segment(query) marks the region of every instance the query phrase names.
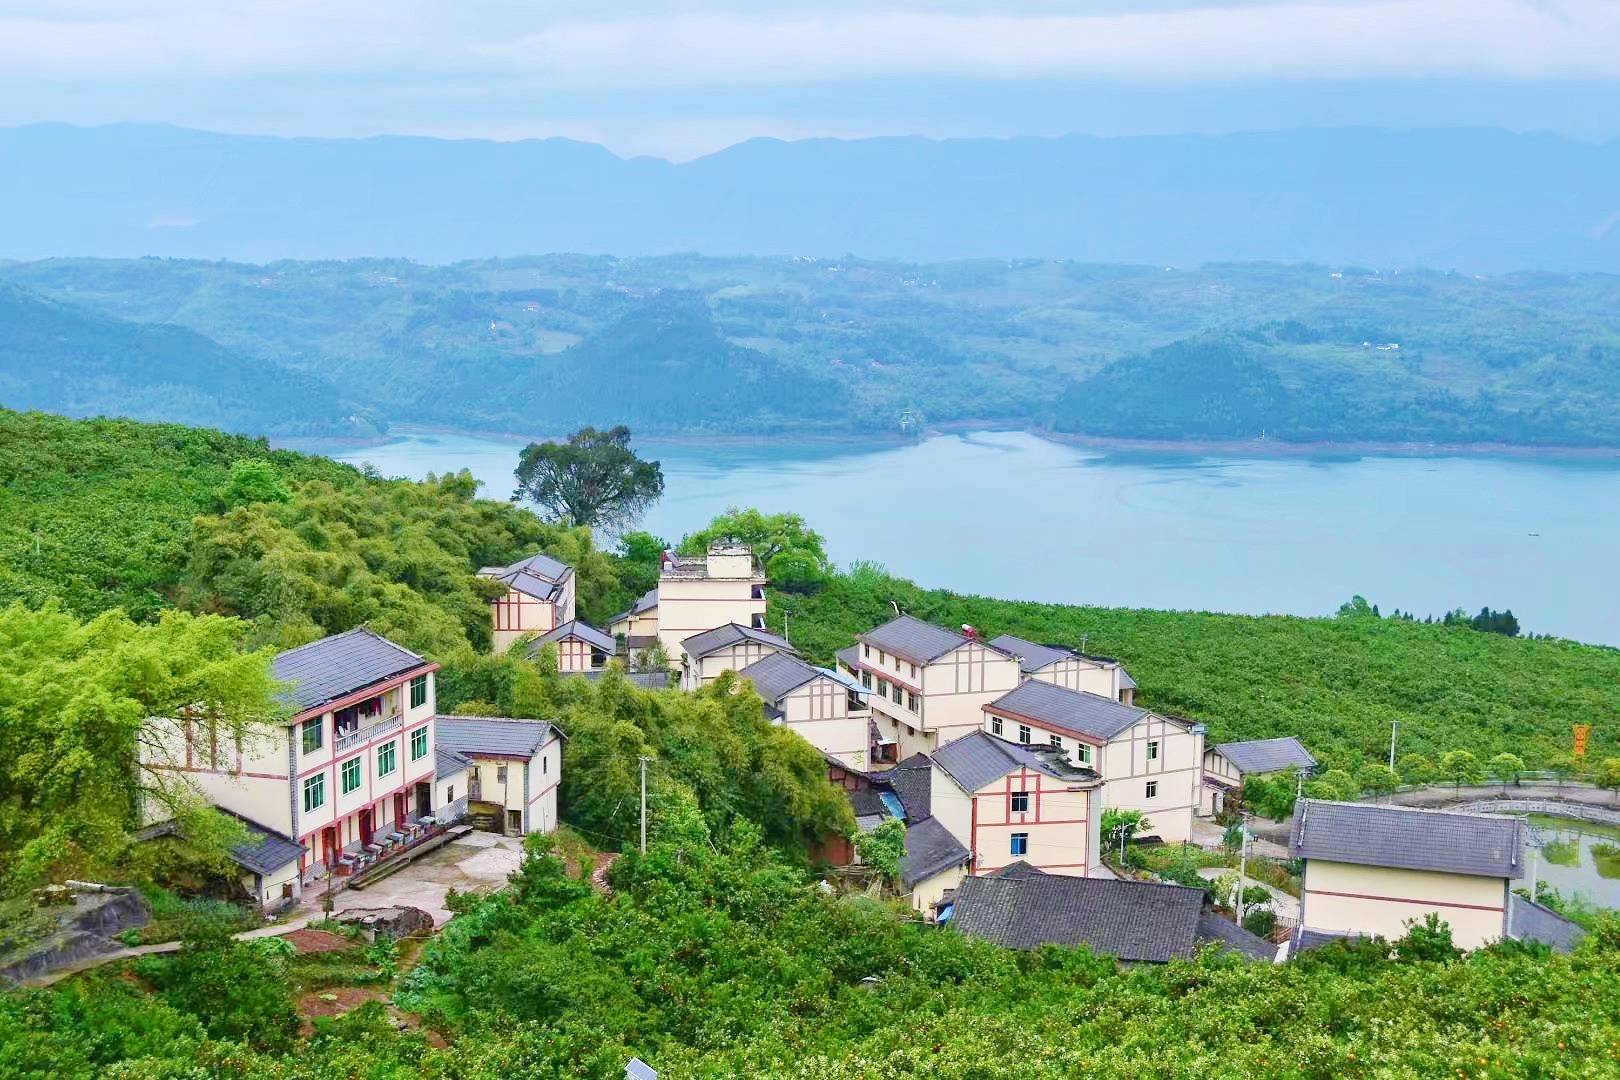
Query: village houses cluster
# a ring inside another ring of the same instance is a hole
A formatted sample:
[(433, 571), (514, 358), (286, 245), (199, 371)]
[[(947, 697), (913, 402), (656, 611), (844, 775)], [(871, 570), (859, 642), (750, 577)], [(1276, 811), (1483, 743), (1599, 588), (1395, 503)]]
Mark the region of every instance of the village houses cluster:
[[(1137, 684), (1117, 659), (1006, 635), (985, 639), (973, 626), (939, 627), (902, 613), (858, 636), (829, 669), (803, 659), (788, 640), (765, 630), (766, 579), (748, 547), (716, 543), (703, 556), (664, 555), (658, 585), (600, 629), (577, 619), (574, 569), (542, 553), (480, 574), (508, 587), (490, 603), (494, 650), (555, 648), (560, 673), (588, 678), (657, 647), (669, 669), (632, 673), (642, 686), (697, 690), (731, 670), (757, 690), (768, 718), (795, 731), (825, 756), (829, 779), (848, 794), (860, 831), (894, 818), (907, 827), (899, 886), (918, 913), (1010, 947), (1085, 943), (1128, 961), (1163, 962), (1214, 940), (1258, 960), (1277, 957), (1279, 948), (1207, 910), (1203, 889), (1122, 879), (1103, 864), (1105, 810), (1140, 810), (1160, 842), (1191, 840), (1195, 819), (1217, 816), (1249, 776), (1314, 769), (1315, 759), (1293, 738), (1208, 745), (1204, 725), (1136, 704)], [(141, 764), (160, 783), (178, 783), (247, 824), (251, 840), (234, 851), (244, 885), (267, 909), (361, 878), (472, 825), (512, 835), (555, 830), (565, 733), (546, 721), (441, 715), (435, 707), (435, 664), (362, 627), (283, 652), (274, 661), (274, 674), (288, 686), (291, 720), (250, 745), (222, 744), (204, 716), (155, 721)], [(1410, 921), (1438, 912), (1465, 948), (1506, 937), (1533, 938), (1567, 948), (1576, 932), (1566, 921), (1512, 891), (1524, 872), (1523, 827), (1511, 818), (1300, 800), (1289, 853), (1305, 864), (1298, 922), (1282, 953), (1350, 935), (1398, 936)], [(858, 861), (849, 838), (829, 836), (817, 854), (835, 865)]]

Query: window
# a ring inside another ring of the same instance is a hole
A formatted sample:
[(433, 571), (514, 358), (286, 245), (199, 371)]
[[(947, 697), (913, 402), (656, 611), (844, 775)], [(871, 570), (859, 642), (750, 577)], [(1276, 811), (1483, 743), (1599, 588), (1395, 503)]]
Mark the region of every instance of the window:
[(410, 708), (418, 708), (424, 705), (427, 699), (427, 675), (423, 674), (411, 679), (409, 685), (409, 698)]
[(543, 776), (548, 774), (549, 760), (543, 753), (541, 757), (542, 774)]
[(340, 792), (345, 795), (354, 791), (359, 788), (361, 781), (361, 758), (357, 756), (342, 763), (340, 767)]
[(415, 761), (425, 757), (428, 751), (428, 728), (425, 726), (412, 732), (410, 739), (410, 752), (411, 760)]
[(506, 765), (497, 766), (496, 775), (496, 780), (500, 783), (506, 783), (508, 776), (508, 769)]
[(863, 687), (869, 690), (872, 688), (872, 677), (870, 673), (864, 671), (860, 673), (860, 680)]
[(1029, 744), (1032, 739), (1032, 734), (1031, 729), (1028, 725), (1020, 724), (1018, 730), (1018, 741), (1023, 744)]
[(899, 684), (893, 684), (892, 689), (892, 699), (897, 704), (903, 703), (904, 696), (904, 692), (902, 688)]
[(1026, 791), (1016, 791), (1011, 794), (1011, 811), (1014, 813), (1027, 813), (1029, 810), (1029, 793)]
[(1003, 734), (1004, 726), (1003, 721), (1001, 717), (992, 715), (990, 722), (990, 730), (992, 734), (999, 736)]
[(397, 763), (397, 744), (391, 741), (377, 748), (377, 777), (383, 777), (389, 775), (395, 770)]
[(452, 784), (446, 786), (446, 802), (455, 802), (454, 785)]
[(1010, 853), (1014, 856), (1023, 856), (1027, 854), (1028, 850), (1028, 839), (1029, 835), (1027, 832), (1011, 833), (1010, 842)]
[(908, 700), (908, 708), (913, 711), (917, 711), (919, 707), (919, 700), (916, 694), (908, 692), (907, 696)]
[(1061, 750), (1063, 747), (1062, 739), (1059, 735), (1053, 734), (1050, 737), (1050, 743), (1052, 747)]
[(917, 676), (917, 669), (916, 664), (913, 663), (909, 665), (910, 675), (914, 680)]
[(303, 781), (302, 796), (302, 803), (304, 812), (311, 812), (324, 805), (325, 793), (324, 773), (307, 778)]
[(302, 735), (302, 753), (307, 755), (313, 753), (322, 747), (324, 730), (323, 717), (316, 717), (303, 723), (301, 731)]
[(871, 650), (869, 645), (863, 644), (862, 647), (862, 654), (863, 658), (869, 659), (871, 655)]
[(1156, 740), (1147, 742), (1146, 752), (1147, 760), (1152, 761), (1157, 760), (1159, 756), (1160, 743)]
[(1088, 745), (1080, 743), (1077, 747), (1077, 756), (1080, 763), (1084, 765), (1090, 765), (1092, 761), (1092, 748)]
[(1158, 781), (1148, 781), (1146, 785), (1145, 797), (1149, 799), (1156, 798), (1158, 791)]

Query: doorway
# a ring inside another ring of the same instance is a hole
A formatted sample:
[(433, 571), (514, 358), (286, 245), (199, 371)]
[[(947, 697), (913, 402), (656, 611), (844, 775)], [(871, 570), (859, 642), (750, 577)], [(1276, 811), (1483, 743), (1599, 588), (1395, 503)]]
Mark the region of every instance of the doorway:
[(523, 815), (521, 810), (507, 810), (507, 825), (506, 834), (515, 836), (523, 834)]
[(322, 861), (329, 870), (338, 857), (339, 846), (336, 828), (329, 826), (322, 829), (321, 837)]
[(362, 847), (371, 843), (374, 827), (372, 810), (368, 807), (359, 812), (359, 828), (360, 840)]
[(417, 818), (427, 816), (431, 811), (431, 786), (429, 782), (423, 781), (416, 784), (414, 789)]
[(401, 791), (394, 794), (393, 799), (393, 807), (394, 811), (393, 828), (397, 831), (404, 825), (407, 814), (407, 796), (405, 792)]

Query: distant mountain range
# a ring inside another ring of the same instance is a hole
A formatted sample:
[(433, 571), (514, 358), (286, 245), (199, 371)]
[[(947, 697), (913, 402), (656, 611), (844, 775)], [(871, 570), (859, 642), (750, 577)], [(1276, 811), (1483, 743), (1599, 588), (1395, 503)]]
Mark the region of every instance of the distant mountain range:
[(1620, 140), (1600, 144), (1489, 129), (1305, 129), (1271, 133), (1104, 138), (753, 140), (688, 163), (616, 156), (599, 146), (562, 139), (503, 142), (397, 137), (321, 140), (215, 134), (164, 126), (32, 126), (0, 129), (0, 257), (156, 255), (257, 261), (390, 255), (434, 262), (540, 252), (843, 255), (908, 259), (1037, 258), (1191, 266), (1210, 261), (1299, 260), (1389, 268), (1423, 266), (1486, 273), (1523, 269), (1620, 271)]

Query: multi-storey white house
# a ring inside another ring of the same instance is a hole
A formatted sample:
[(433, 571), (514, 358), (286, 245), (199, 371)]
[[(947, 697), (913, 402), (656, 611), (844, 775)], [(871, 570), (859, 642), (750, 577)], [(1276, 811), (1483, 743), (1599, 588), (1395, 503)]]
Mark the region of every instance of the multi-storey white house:
[(502, 653), (524, 635), (544, 633), (576, 618), (576, 578), (573, 568), (547, 555), (539, 553), (504, 567), (484, 567), (477, 575), (507, 584), (507, 592), (490, 602), (493, 634), (492, 647), (496, 654)]
[(623, 639), (626, 653), (632, 656), (658, 641), (658, 588), (654, 587), (638, 598), (628, 609), (609, 620), (608, 630), (610, 634)]
[(938, 627), (904, 614), (858, 637), (857, 644), (836, 654), (840, 665), (872, 693), (870, 703), (880, 742), (894, 744), (896, 756), (903, 758), (917, 752), (929, 753), (951, 740), (983, 726), (982, 706), (1017, 686), (1021, 676), (1017, 658), (980, 640), (968, 627), (963, 634)]
[(828, 757), (853, 770), (864, 769), (870, 756), (869, 716), (864, 689), (831, 671), (815, 667), (788, 652), (773, 652), (738, 671), (740, 677), (750, 680), (763, 700), (767, 716), (799, 734)]
[(1102, 782), (1093, 770), (1074, 766), (1063, 753), (1052, 747), (1012, 743), (982, 731), (973, 731), (932, 752), (930, 808), (933, 816), (968, 849), (970, 856), (969, 874), (986, 874), (1020, 861), (1054, 874), (1084, 876), (1100, 864), (1099, 828), (1101, 808), (1097, 792)]
[(987, 732), (1025, 746), (1048, 746), (1063, 753), (1073, 765), (1097, 771), (1102, 781), (1101, 807), (1140, 810), (1149, 817), (1149, 833), (1174, 842), (1190, 840), (1193, 814), (1200, 798), (1204, 733), (1202, 725), (1122, 704), (1115, 699), (1031, 679), (983, 706), (982, 725)]
[(286, 699), (293, 712), (289, 720), (229, 744), (218, 729), (201, 719), (153, 722), (141, 764), (160, 782), (183, 782), (196, 796), (292, 840), (304, 849), (298, 868), (304, 883), (338, 863), (340, 859), (398, 831), (403, 823), (435, 812), (441, 804), (435, 799), (434, 674), (440, 666), (360, 627), (281, 653), (273, 660), (274, 675), (287, 684)]
[(693, 691), (714, 681), (724, 670), (739, 671), (768, 656), (778, 654), (796, 655), (796, 651), (785, 639), (763, 630), (732, 622), (687, 638), (681, 642), (681, 690)]
[(1039, 644), (1011, 635), (1002, 635), (990, 640), (991, 646), (1017, 657), (1024, 677), (1079, 691), (1085, 691), (1116, 699), (1126, 705), (1134, 704), (1136, 683), (1117, 659), (1084, 654), (1061, 646)]
[(715, 542), (701, 557), (663, 553), (658, 585), (609, 622), (609, 632), (624, 638), (630, 656), (658, 641), (675, 670), (682, 668), (684, 640), (731, 623), (763, 631), (767, 603), (765, 590), (768, 583), (749, 546)]

